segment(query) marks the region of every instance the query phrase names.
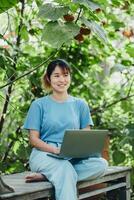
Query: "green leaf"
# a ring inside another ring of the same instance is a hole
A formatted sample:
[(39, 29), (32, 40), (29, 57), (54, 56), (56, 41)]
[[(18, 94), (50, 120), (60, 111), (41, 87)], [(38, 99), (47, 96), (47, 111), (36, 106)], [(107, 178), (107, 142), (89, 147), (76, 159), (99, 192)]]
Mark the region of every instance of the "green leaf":
[(28, 33), (27, 28), (26, 26), (23, 26), (21, 30), (21, 36), (24, 40), (28, 41), (29, 37)]
[(114, 21), (110, 24), (117, 30), (120, 28), (125, 27), (125, 24), (122, 22), (116, 21)]
[(0, 13), (2, 13), (14, 6), (18, 3), (18, 0), (1, 0), (0, 3)]
[(124, 2), (121, 0), (112, 0), (112, 4), (117, 7), (119, 7), (121, 4), (122, 6)]
[(20, 144), (20, 145), (17, 150), (16, 153), (17, 156), (23, 158), (23, 159), (27, 159), (30, 153), (29, 150), (30, 152), (30, 148), (29, 147), (25, 147), (24, 144)]
[(126, 52), (132, 57), (134, 57), (134, 43), (130, 44), (126, 47)]
[(128, 130), (128, 134), (129, 136), (134, 138), (134, 124), (133, 123), (129, 123), (131, 124), (126, 125), (126, 127)]
[(20, 143), (19, 141), (16, 141), (13, 148), (13, 151), (16, 155), (17, 150), (19, 149)]
[(60, 6), (55, 4), (49, 3), (47, 4), (46, 4), (40, 7), (39, 14), (38, 13), (39, 17), (40, 17), (49, 19), (53, 21), (55, 21), (61, 17), (69, 12), (69, 7), (65, 6)]
[(32, 56), (32, 55), (35, 56), (36, 54), (35, 49), (32, 45), (28, 44), (30, 45), (26, 45), (23, 50), (24, 52), (25, 53), (26, 53)]
[(11, 173), (15, 173), (17, 170), (17, 172), (21, 172), (25, 170), (23, 163), (18, 160), (10, 165), (12, 166), (8, 168), (8, 172)]
[(67, 43), (75, 36), (79, 33), (79, 29), (80, 29), (77, 24), (71, 22), (63, 23), (62, 24), (57, 22), (49, 22), (45, 27), (44, 31), (43, 32), (42, 38), (43, 40), (54, 48), (58, 48), (61, 47), (63, 43)]
[(89, 0), (73, 0), (74, 3), (79, 3), (80, 5), (84, 5), (85, 6), (93, 11), (101, 7), (97, 4)]
[(113, 155), (113, 159), (115, 163), (115, 164), (119, 164), (125, 161), (126, 156), (125, 155), (122, 151), (118, 150), (116, 150), (115, 152), (114, 150), (112, 157)]
[(91, 29), (91, 31), (95, 33), (103, 42), (108, 43), (107, 37), (105, 32), (104, 29), (101, 28), (100, 25), (95, 22), (90, 20), (90, 21), (83, 17), (80, 18), (82, 23), (84, 23), (87, 27)]
[(122, 64), (126, 66), (131, 66), (132, 65), (132, 61), (128, 59), (124, 59), (123, 61), (122, 59)]

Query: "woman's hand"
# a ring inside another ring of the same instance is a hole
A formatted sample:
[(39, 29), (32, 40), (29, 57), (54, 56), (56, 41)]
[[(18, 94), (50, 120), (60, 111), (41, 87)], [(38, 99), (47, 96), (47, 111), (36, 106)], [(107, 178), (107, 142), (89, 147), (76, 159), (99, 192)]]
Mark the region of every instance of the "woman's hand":
[(58, 148), (54, 147), (54, 149), (53, 153), (55, 154), (59, 154), (60, 152), (60, 148)]

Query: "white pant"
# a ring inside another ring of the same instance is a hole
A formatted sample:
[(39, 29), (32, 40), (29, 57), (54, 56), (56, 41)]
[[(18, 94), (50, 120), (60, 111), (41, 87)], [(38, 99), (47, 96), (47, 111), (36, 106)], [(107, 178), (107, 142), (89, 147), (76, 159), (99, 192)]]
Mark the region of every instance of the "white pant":
[[(47, 157), (47, 152), (45, 152), (38, 150), (34, 148), (31, 154), (30, 159), (30, 165), (31, 171), (36, 172), (38, 172), (46, 176), (49, 181), (54, 185), (55, 189), (55, 196), (56, 200), (77, 200), (77, 191), (76, 187), (77, 181), (79, 181), (87, 179), (94, 179), (100, 176), (104, 175), (105, 172), (108, 166), (108, 164), (106, 160), (100, 157), (90, 157), (86, 159), (80, 159), (64, 160), (55, 158), (48, 156)], [(50, 145), (52, 145), (57, 146), (54, 143)]]

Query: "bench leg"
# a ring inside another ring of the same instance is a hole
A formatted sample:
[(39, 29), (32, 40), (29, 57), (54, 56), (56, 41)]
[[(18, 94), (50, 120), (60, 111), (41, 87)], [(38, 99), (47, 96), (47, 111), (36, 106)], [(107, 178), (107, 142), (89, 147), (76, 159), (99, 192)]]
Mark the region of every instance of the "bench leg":
[(126, 200), (130, 200), (131, 198), (131, 194), (130, 189), (127, 189), (126, 192)]
[(119, 195), (119, 200), (130, 200), (131, 198), (130, 185), (130, 172), (128, 172), (126, 176), (126, 187), (121, 189)]
[(119, 193), (119, 200), (130, 200), (131, 198), (131, 194), (130, 189), (124, 188), (125, 189), (121, 189)]
[(126, 197), (126, 187), (122, 188), (119, 190), (119, 200), (127, 200)]
[(131, 189), (131, 182), (130, 178), (131, 180), (130, 176), (130, 172), (129, 171), (126, 177), (126, 185), (127, 183), (126, 190), (126, 200), (130, 200), (131, 198), (131, 191), (130, 193)]

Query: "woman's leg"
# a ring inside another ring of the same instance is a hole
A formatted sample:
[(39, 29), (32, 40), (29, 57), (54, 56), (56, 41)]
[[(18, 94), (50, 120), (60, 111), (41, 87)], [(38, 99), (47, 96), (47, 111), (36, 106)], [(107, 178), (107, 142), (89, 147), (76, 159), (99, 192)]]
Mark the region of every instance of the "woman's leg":
[(77, 191), (76, 187), (77, 181), (77, 174), (72, 165), (68, 160), (63, 160), (54, 158), (47, 156), (47, 153), (34, 149), (30, 158), (30, 165), (31, 171), (36, 172), (37, 172), (46, 176), (49, 181), (53, 184), (55, 188), (55, 192), (56, 200), (77, 200)]
[(78, 181), (85, 180), (85, 179), (89, 180), (94, 179), (100, 176), (104, 175), (105, 172), (108, 166), (108, 164), (106, 160), (100, 157), (90, 157), (87, 159), (82, 159), (76, 162), (75, 161), (73, 165), (77, 173), (78, 177)]

